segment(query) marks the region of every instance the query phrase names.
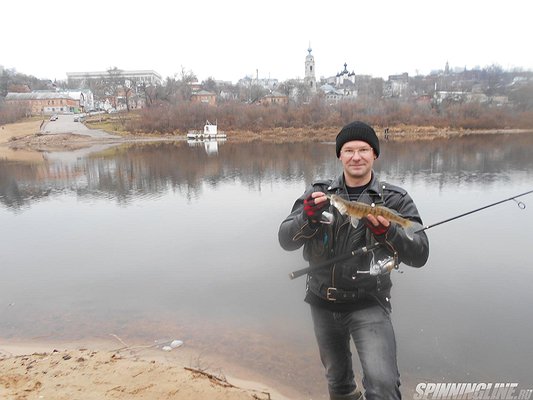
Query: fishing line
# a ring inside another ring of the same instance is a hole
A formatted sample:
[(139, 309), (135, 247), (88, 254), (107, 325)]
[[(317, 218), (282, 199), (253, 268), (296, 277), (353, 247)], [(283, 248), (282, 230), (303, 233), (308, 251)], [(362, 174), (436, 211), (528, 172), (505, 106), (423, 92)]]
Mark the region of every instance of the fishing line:
[(531, 190), (508, 198), (507, 198), (473, 210), (464, 213), (447, 219), (430, 225), (424, 226), (423, 228), (416, 231), (413, 233), (419, 233), (434, 227), (454, 220), (485, 209), (505, 202), (512, 200), (516, 202), (518, 207), (523, 210), (526, 208), (526, 204), (521, 201), (516, 200), (516, 198), (529, 194), (533, 193), (533, 190)]

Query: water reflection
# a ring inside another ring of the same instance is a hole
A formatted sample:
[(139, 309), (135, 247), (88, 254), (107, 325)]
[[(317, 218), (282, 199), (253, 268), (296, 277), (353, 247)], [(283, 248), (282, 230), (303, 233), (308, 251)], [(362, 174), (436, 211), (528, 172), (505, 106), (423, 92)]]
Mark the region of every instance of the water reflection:
[[(190, 149), (184, 142), (166, 143), (144, 143), (115, 147), (87, 156), (83, 153), (52, 153), (44, 164), (39, 165), (18, 163), (0, 160), (0, 201), (9, 208), (16, 208), (30, 203), (57, 191), (70, 190), (77, 192), (79, 196), (112, 197), (125, 204), (139, 196), (157, 195), (171, 188), (190, 198), (200, 197), (202, 185), (206, 183), (214, 187), (223, 182), (239, 180), (251, 188), (260, 190), (262, 180), (303, 181), (307, 184), (316, 177), (331, 177), (338, 169), (338, 163), (325, 149), (329, 144), (277, 144), (256, 142), (247, 144), (219, 143), (196, 141)], [(451, 184), (462, 185), (502, 181), (510, 170), (528, 180), (533, 160), (530, 153), (532, 144), (531, 135), (496, 136), (475, 136), (447, 141), (436, 140), (422, 143), (383, 143), (382, 157), (376, 166), (378, 172), (397, 182), (411, 182), (418, 180), (437, 184), (439, 188)]]
[[(334, 176), (340, 168), (331, 143), (279, 144), (257, 142), (238, 144), (219, 142), (216, 154), (202, 146), (190, 146), (185, 142), (132, 144), (104, 149), (92, 154), (51, 154), (43, 163), (29, 164), (0, 160), (0, 271), (0, 337), (96, 337), (113, 333), (150, 340), (175, 336), (206, 352), (216, 352), (298, 389), (307, 398), (325, 398), (325, 386), (306, 305), (302, 301), (305, 281), (289, 281), (287, 273), (304, 266), (299, 252), (283, 253), (277, 242), (277, 228), (290, 209), (293, 201), (314, 178)], [(409, 398), (417, 381), (519, 382), (523, 387), (533, 387), (529, 372), (533, 370), (529, 305), (533, 300), (528, 284), (533, 275), (529, 253), (533, 222), (533, 199), (523, 198), (528, 207), (523, 211), (511, 203), (430, 230), (431, 254), (427, 268), (394, 275), (393, 303), (405, 397)], [(418, 143), (382, 143), (382, 154), (376, 166), (381, 178), (407, 187), (428, 224), (531, 189), (533, 173), (533, 136), (527, 135), (473, 137)]]
[(187, 142), (190, 147), (203, 147), (208, 155), (214, 155), (218, 154), (219, 145), (223, 145), (226, 141), (226, 139), (193, 139), (195, 140), (188, 139)]

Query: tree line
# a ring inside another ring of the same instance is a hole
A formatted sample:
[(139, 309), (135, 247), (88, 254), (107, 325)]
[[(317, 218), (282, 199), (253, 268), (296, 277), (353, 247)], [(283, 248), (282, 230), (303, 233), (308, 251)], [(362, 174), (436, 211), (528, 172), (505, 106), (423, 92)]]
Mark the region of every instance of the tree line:
[(134, 132), (169, 134), (184, 133), (191, 129), (200, 129), (206, 121), (218, 121), (220, 130), (238, 130), (256, 132), (278, 128), (328, 129), (341, 126), (354, 120), (363, 120), (373, 125), (384, 127), (404, 125), (459, 129), (503, 129), (507, 128), (526, 129), (533, 129), (533, 110), (519, 110), (509, 107), (488, 107), (475, 103), (452, 104), (437, 108), (424, 104), (408, 103), (393, 99), (382, 99), (378, 100), (362, 99), (351, 102), (342, 102), (332, 105), (327, 104), (317, 95), (309, 103), (298, 105), (293, 104), (283, 105), (252, 105), (234, 101), (222, 103), (217, 106), (209, 106), (201, 104), (185, 103), (174, 104), (164, 103), (140, 110), (138, 118), (122, 119), (123, 129)]
[[(217, 94), (217, 106), (192, 103), (190, 98), (197, 80), (195, 74), (182, 68), (180, 73), (166, 79), (164, 85), (150, 86), (143, 82), (130, 82), (126, 85), (119, 68), (109, 68), (109, 79), (92, 80), (88, 79), (85, 83), (96, 99), (124, 97), (128, 112), (133, 100), (140, 99), (144, 107), (136, 111), (135, 118), (120, 118), (122, 128), (132, 132), (169, 133), (185, 132), (191, 129), (200, 129), (206, 120), (219, 121), (221, 129), (258, 132), (278, 128), (295, 128), (318, 129), (337, 127), (356, 119), (361, 119), (378, 126), (394, 126), (402, 124), (417, 126), (433, 126), (438, 128), (473, 129), (533, 128), (533, 84), (531, 80), (508, 93), (509, 104), (498, 106), (476, 102), (448, 101), (437, 104), (430, 100), (435, 81), (425, 77), (408, 78), (412, 93), (408, 98), (384, 97), (376, 79), (372, 80), (368, 90), (361, 90), (355, 99), (341, 101), (329, 105), (323, 93), (313, 94), (302, 82), (291, 80), (280, 83), (275, 90), (287, 95), (293, 94), (289, 103), (284, 105), (260, 104), (257, 100), (270, 92), (251, 78), (239, 85), (218, 82), (213, 78), (209, 78), (197, 86)], [(6, 104), (2, 101), (8, 91), (25, 91), (43, 89), (69, 88), (69, 82), (53, 82), (18, 73), (14, 70), (2, 70), (0, 76), (0, 124), (17, 121), (26, 115), (26, 111)], [(514, 75), (496, 68), (489, 68), (479, 71), (467, 71), (456, 74), (439, 75), (438, 86), (450, 90), (464, 89), (468, 82), (484, 82), (488, 91), (502, 93)], [(424, 102), (419, 100), (421, 93), (429, 94)]]

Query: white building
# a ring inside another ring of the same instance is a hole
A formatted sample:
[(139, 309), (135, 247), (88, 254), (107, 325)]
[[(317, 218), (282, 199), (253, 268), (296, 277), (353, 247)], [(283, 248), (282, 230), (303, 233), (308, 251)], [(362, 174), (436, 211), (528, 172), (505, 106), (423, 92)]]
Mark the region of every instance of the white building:
[(347, 63), (344, 64), (344, 69), (336, 75), (335, 80), (335, 86), (337, 87), (346, 86), (351, 84), (355, 84), (355, 74), (352, 70), (350, 73), (347, 69)]
[(125, 81), (134, 82), (138, 85), (141, 84), (145, 84), (149, 86), (162, 85), (162, 76), (155, 71), (151, 70), (124, 70), (116, 69), (118, 70), (100, 71), (74, 72), (68, 72), (66, 73), (69, 85), (76, 85), (79, 87), (83, 87), (87, 86), (87, 80), (106, 80), (118, 78)]
[(311, 54), (312, 50), (310, 45), (308, 49), (308, 54), (305, 60), (305, 69), (304, 82), (310, 89), (312, 93), (315, 93), (317, 89), (315, 70), (315, 65), (314, 56)]
[(324, 93), (326, 102), (328, 104), (335, 104), (344, 99), (344, 92), (341, 90), (336, 89), (332, 85), (328, 84), (325, 84), (320, 87), (320, 90)]
[(409, 80), (408, 73), (404, 73), (399, 75), (390, 75), (385, 85), (384, 91), (385, 97), (402, 98), (408, 95), (409, 84)]
[(94, 98), (92, 91), (88, 89), (84, 89), (82, 90), (67, 90), (64, 92), (68, 93), (71, 98), (73, 98), (79, 102), (80, 108), (86, 111), (90, 111), (95, 109), (95, 105)]

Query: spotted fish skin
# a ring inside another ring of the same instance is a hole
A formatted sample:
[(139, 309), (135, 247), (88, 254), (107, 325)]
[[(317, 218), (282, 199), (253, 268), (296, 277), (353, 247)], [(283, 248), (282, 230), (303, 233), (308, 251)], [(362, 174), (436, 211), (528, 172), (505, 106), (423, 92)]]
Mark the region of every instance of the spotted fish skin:
[(330, 198), (331, 204), (338, 209), (341, 214), (349, 216), (354, 219), (361, 219), (370, 214), (374, 216), (381, 216), (388, 220), (397, 224), (404, 228), (406, 230), (412, 231), (414, 227), (420, 225), (396, 214), (386, 207), (373, 205), (369, 205), (364, 203), (353, 201), (348, 201), (342, 198), (338, 195), (331, 195)]

